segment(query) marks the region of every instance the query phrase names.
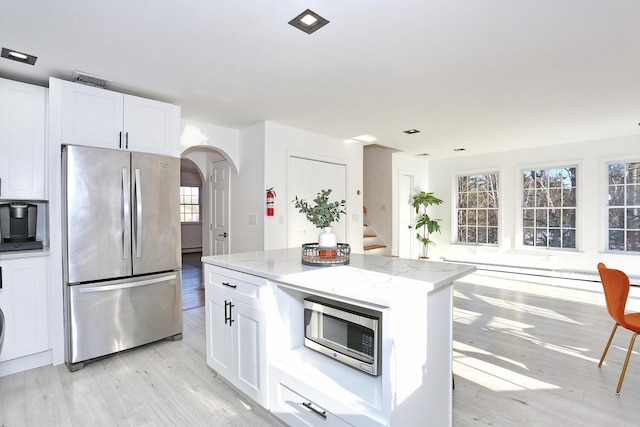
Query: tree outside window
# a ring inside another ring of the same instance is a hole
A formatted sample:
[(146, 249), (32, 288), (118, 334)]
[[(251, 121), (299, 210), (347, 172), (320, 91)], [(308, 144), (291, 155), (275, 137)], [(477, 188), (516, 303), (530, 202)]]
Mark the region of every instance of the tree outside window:
[(200, 222), (200, 188), (193, 186), (180, 186), (180, 214), (181, 222), (186, 223), (195, 223)]
[(610, 163), (608, 169), (609, 180), (608, 187), (608, 249), (614, 251), (640, 252), (640, 162), (628, 163), (622, 162), (618, 163)]
[(463, 243), (498, 245), (498, 172), (457, 175), (456, 214), (457, 224), (456, 243)]
[(564, 167), (562, 168), (527, 170), (523, 171), (522, 219), (523, 233), (523, 246), (576, 249), (576, 167)]

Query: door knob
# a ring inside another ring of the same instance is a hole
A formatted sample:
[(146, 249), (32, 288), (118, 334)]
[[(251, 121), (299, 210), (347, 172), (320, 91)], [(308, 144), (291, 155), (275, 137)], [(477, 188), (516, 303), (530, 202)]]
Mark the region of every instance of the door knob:
[(225, 238), (227, 237), (227, 232), (225, 232), (221, 234), (218, 235)]

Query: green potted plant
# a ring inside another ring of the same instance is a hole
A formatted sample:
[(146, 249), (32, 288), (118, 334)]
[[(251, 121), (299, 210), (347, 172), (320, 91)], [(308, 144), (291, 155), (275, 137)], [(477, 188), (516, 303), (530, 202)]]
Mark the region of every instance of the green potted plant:
[[(422, 191), (412, 197), (413, 200), (412, 205), (416, 210), (416, 214), (418, 214), (415, 227), (418, 231), (416, 237), (422, 244), (422, 253), (420, 258), (428, 259), (428, 249), (429, 245), (435, 245), (434, 241), (430, 239), (431, 233), (442, 231), (439, 224), (440, 219), (432, 219), (426, 212), (428, 207), (432, 205), (440, 205), (444, 201), (436, 197), (435, 197), (433, 192), (426, 192)], [(421, 235), (420, 229), (422, 229), (422, 233)]]
[(337, 240), (336, 236), (331, 230), (331, 224), (339, 221), (341, 215), (346, 213), (345, 208), (346, 204), (345, 200), (330, 202), (329, 197), (332, 191), (330, 188), (326, 190), (321, 190), (313, 201), (315, 203), (313, 206), (303, 199), (299, 199), (297, 195), (293, 201), (295, 207), (317, 228), (324, 230), (318, 237), (318, 247), (337, 247)]

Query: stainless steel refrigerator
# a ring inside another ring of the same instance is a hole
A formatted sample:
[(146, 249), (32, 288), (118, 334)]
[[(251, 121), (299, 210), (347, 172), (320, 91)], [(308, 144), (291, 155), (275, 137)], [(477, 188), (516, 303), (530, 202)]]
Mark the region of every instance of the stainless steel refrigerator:
[(76, 146), (65, 146), (62, 150), (64, 213), (65, 334), (66, 350), (65, 359), (70, 371), (80, 369), (89, 360), (167, 338), (180, 339), (182, 331), (181, 270), (179, 202), (180, 159), (150, 154)]

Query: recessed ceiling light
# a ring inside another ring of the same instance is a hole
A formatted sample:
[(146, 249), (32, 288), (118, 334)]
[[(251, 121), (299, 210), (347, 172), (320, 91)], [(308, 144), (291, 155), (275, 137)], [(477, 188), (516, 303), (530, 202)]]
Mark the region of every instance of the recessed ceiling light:
[(457, 152), (461, 151), (465, 151), (467, 149), (463, 148), (455, 148), (452, 150)]
[(289, 20), (289, 24), (309, 34), (314, 32), (329, 23), (329, 21), (309, 9), (307, 9), (299, 15), (290, 21)]
[(34, 65), (38, 57), (13, 50), (12, 49), (2, 48), (0, 56), (4, 58), (13, 60), (30, 65)]
[(403, 131), (404, 133), (409, 134), (413, 134), (420, 133), (420, 131), (416, 129), (410, 129)]
[(362, 135), (351, 138), (353, 139), (360, 142), (368, 143), (372, 143), (378, 140), (377, 139), (377, 138), (371, 135), (367, 134), (364, 135)]
[(300, 22), (304, 23), (305, 25), (310, 26), (314, 24), (319, 20), (312, 15), (308, 13), (304, 16), (304, 17), (300, 19)]

